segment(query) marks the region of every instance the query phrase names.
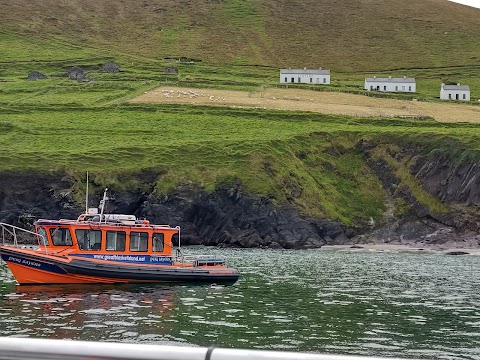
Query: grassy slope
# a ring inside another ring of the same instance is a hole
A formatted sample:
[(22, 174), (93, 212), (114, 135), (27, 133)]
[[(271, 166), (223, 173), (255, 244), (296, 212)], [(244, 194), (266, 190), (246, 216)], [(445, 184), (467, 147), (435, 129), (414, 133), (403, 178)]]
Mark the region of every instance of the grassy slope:
[(125, 55), (158, 59), (168, 56), (185, 56), (211, 63), (262, 64), (276, 67), (287, 66), (321, 66), (339, 70), (362, 70), (463, 65), (479, 65), (478, 38), (480, 31), (479, 10), (442, 0), (372, 0), (368, 1), (304, 0), (225, 0), (221, 1), (151, 0), (140, 2), (133, 0), (65, 0), (60, 3), (54, 0), (33, 1), (25, 0), (12, 1), (2, 0), (0, 6), (3, 29), (51, 41), (67, 41), (78, 45), (77, 52), (83, 48), (95, 48), (108, 55)]
[[(2, 20), (0, 35), (0, 171), (19, 170), (64, 170), (80, 180), (89, 169), (101, 184), (127, 187), (140, 186), (135, 180), (121, 175), (149, 168), (161, 174), (157, 190), (163, 194), (181, 183), (196, 183), (210, 190), (237, 177), (255, 194), (269, 197), (278, 202), (292, 201), (305, 213), (352, 223), (358, 219), (379, 218), (384, 209), (381, 185), (365, 164), (355, 145), (362, 138), (372, 138), (385, 143), (426, 144), (432, 149), (448, 152), (453, 143), (461, 143), (472, 152), (478, 152), (480, 127), (469, 124), (450, 125), (424, 121), (347, 118), (304, 113), (174, 106), (127, 106), (124, 101), (142, 92), (166, 83), (248, 89), (254, 91), (276, 83), (278, 75), (277, 66), (317, 66), (320, 58), (321, 65), (356, 72), (338, 73), (337, 88), (356, 92), (368, 70), (415, 66), (414, 74), (426, 85), (419, 95), (429, 98), (436, 96), (438, 81), (444, 77), (458, 81), (467, 80), (480, 92), (480, 83), (475, 78), (479, 68), (478, 41), (471, 33), (479, 30), (479, 23), (472, 21), (479, 12), (443, 1), (428, 0), (399, 7), (396, 1), (344, 2), (303, 0), (296, 8), (288, 1), (243, 1), (235, 0), (200, 2), (147, 1), (143, 3), (131, 1), (15, 1), (0, 1)], [(170, 55), (182, 55), (205, 60), (201, 65), (180, 65), (180, 78), (162, 75), (162, 67), (171, 65), (157, 60)], [(420, 199), (433, 209), (439, 205), (410, 179), (403, 166), (387, 158)], [(95, 81), (79, 83), (64, 79), (65, 70), (72, 65), (82, 66)], [(123, 68), (121, 74), (104, 74), (99, 71), (103, 62), (117, 60)], [(32, 82), (25, 80), (27, 73), (34, 69), (47, 73), (49, 80)], [(382, 46), (391, 50), (371, 59), (365, 52)], [(333, 44), (326, 52), (324, 46), (314, 46), (305, 51), (307, 44), (322, 44)], [(239, 66), (234, 63), (266, 64), (271, 66)], [(428, 69), (422, 67), (448, 65), (452, 67)], [(411, 55), (399, 56), (405, 50)]]

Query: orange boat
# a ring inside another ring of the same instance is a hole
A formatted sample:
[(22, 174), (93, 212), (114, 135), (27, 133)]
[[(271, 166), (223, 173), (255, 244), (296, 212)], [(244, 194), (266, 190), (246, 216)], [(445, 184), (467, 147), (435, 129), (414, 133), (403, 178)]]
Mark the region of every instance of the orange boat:
[[(74, 220), (39, 220), (35, 222), (35, 233), (11, 225), (0, 223), (2, 229), (3, 243), (0, 247), (1, 258), (9, 267), (19, 284), (47, 284), (122, 283), (164, 282), (175, 283), (212, 283), (223, 284), (234, 283), (239, 277), (237, 270), (227, 267), (223, 259), (210, 256), (183, 256), (179, 247), (174, 249), (172, 243), (175, 236), (180, 244), (180, 228), (166, 225), (153, 225), (145, 220), (138, 220), (134, 215), (103, 214), (103, 208), (99, 215), (97, 209), (91, 209)], [(35, 247), (19, 245), (19, 232), (34, 234), (38, 243)], [(6, 237), (14, 241), (12, 245), (6, 245)]]

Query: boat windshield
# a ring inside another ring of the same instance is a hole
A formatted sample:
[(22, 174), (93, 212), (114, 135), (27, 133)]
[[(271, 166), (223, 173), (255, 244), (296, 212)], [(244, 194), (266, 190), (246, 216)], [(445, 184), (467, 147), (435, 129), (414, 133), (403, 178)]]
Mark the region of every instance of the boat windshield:
[(39, 244), (41, 245), (48, 246), (49, 244), (49, 243), (46, 230), (44, 228), (40, 227), (41, 228), (38, 228), (37, 232), (40, 236), (39, 237)]

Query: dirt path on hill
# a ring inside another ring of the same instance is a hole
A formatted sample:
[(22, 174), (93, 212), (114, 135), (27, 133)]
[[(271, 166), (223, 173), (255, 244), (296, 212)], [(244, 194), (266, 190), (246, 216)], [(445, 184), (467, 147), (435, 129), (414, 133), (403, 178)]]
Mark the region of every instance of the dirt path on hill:
[(357, 95), (333, 92), (321, 92), (308, 90), (272, 88), (254, 92), (226, 90), (193, 88), (169, 87), (161, 87), (143, 94), (130, 101), (134, 103), (165, 103), (199, 105), (211, 105), (271, 109), (308, 111), (329, 114), (348, 115), (362, 117), (429, 116), (439, 121), (450, 122), (480, 122), (480, 106), (466, 104), (436, 103), (374, 98), (362, 95)]

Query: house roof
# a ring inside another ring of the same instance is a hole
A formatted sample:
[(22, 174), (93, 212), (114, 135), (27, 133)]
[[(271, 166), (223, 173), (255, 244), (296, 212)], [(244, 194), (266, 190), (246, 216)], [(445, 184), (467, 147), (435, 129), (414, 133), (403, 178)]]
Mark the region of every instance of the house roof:
[(374, 77), (372, 78), (366, 78), (365, 81), (370, 82), (381, 82), (400, 83), (414, 83), (416, 82), (414, 78), (405, 78), (407, 77), (401, 78), (382, 78)]
[(320, 69), (280, 69), (280, 73), (283, 74), (301, 74), (320, 75), (328, 75), (330, 74), (330, 70)]
[(470, 89), (468, 85), (444, 85), (442, 86), (444, 90), (457, 90), (470, 91)]

